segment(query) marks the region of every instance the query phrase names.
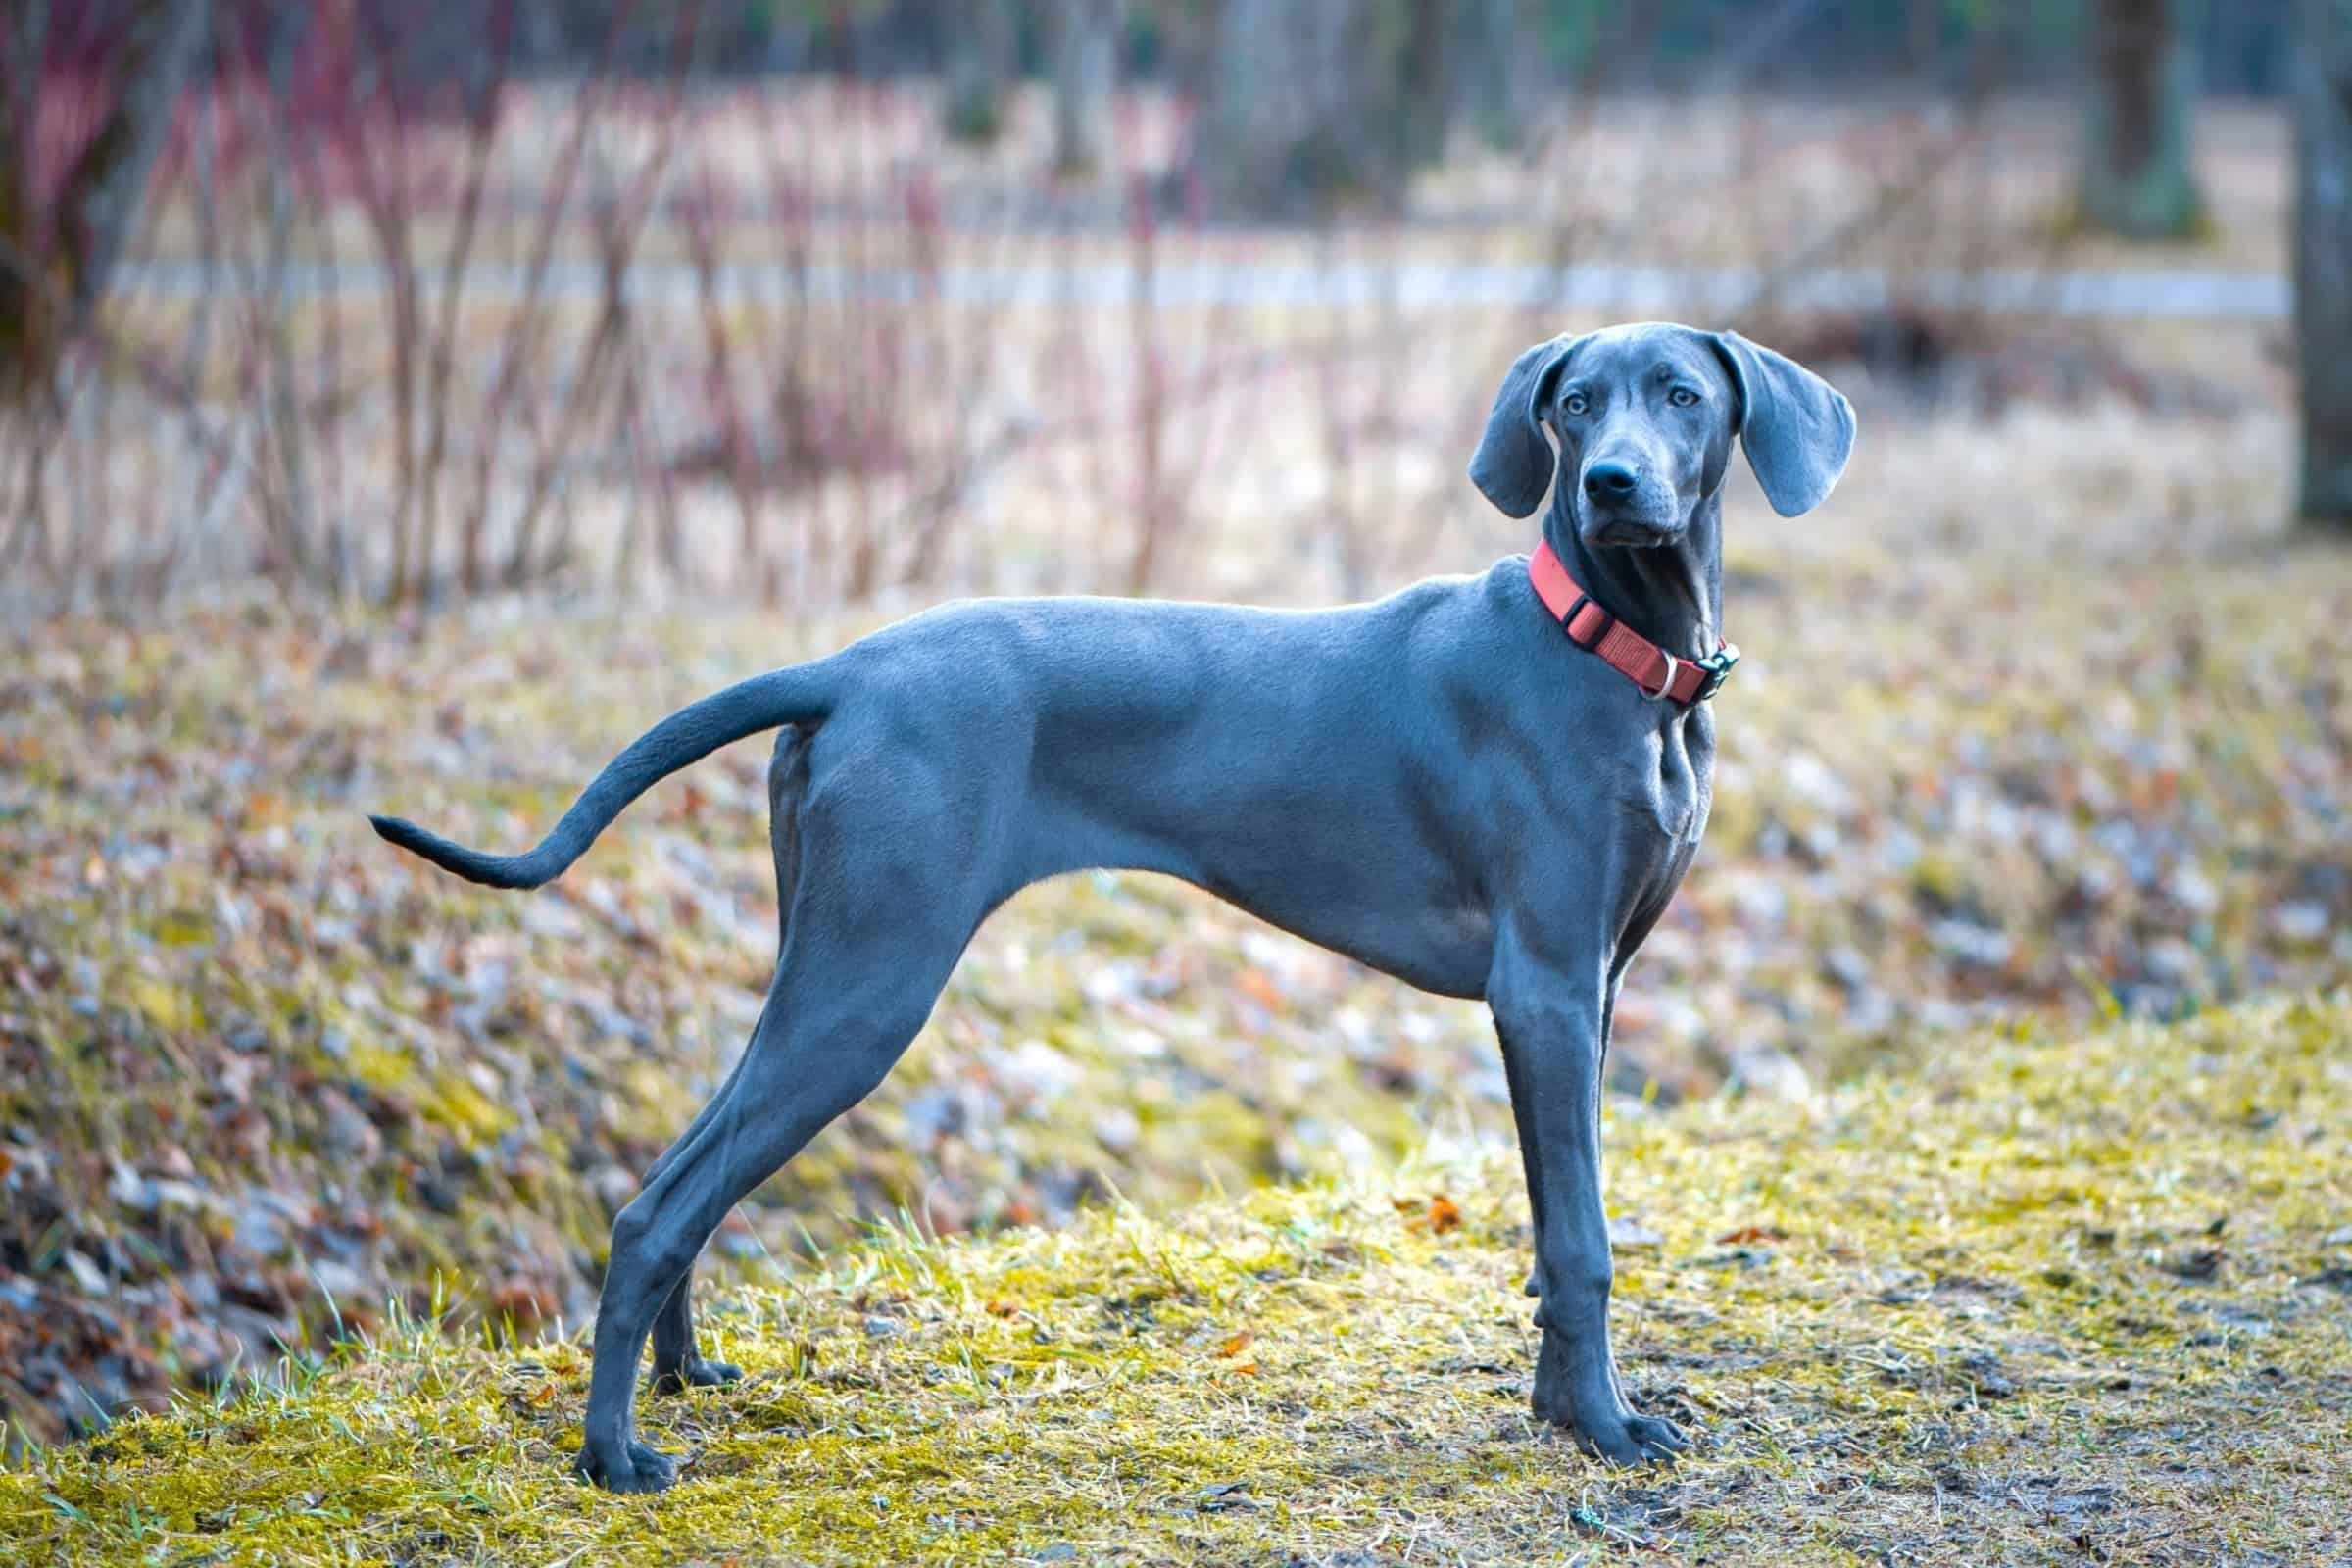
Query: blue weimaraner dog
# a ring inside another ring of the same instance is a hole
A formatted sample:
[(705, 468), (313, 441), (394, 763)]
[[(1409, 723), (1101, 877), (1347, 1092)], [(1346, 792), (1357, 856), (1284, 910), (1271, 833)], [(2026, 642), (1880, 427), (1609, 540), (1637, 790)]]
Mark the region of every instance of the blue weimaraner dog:
[(669, 1486), (674, 1462), (633, 1438), (635, 1376), (650, 1330), (658, 1389), (731, 1381), (737, 1372), (697, 1354), (689, 1300), (691, 1265), (731, 1207), (883, 1080), (923, 1023), (983, 917), (1024, 885), (1082, 867), (1145, 868), (1186, 879), (1287, 930), (1435, 993), (1488, 1002), (1500, 1039), (1532, 1200), (1540, 1340), (1533, 1408), (1613, 1462), (1668, 1457), (1686, 1445), (1675, 1425), (1630, 1406), (1608, 1344), (1612, 1269), (1598, 1169), (1601, 1069), (1622, 974), (1683, 878), (1708, 814), (1715, 735), (1707, 703), (1731, 657), (1721, 638), (1720, 501), (1736, 436), (1773, 508), (1791, 516), (1819, 505), (1843, 471), (1856, 428), (1847, 400), (1799, 365), (1736, 335), (1652, 322), (1551, 340), (1522, 353), (1506, 374), (1468, 472), (1494, 506), (1524, 518), (1551, 492), (1540, 545), (1476, 576), (1430, 579), (1372, 604), (1311, 612), (1086, 598), (960, 602), (909, 618), (827, 657), (746, 680), (666, 717), (613, 759), (534, 851), (507, 858), (457, 846), (399, 819), (373, 818), (382, 837), (480, 884), (535, 888), (560, 874), (655, 781), (740, 738), (780, 729), (767, 778), (783, 937), (765, 1007), (731, 1076), (615, 1219), (596, 1328), (581, 1472), (619, 1492)]

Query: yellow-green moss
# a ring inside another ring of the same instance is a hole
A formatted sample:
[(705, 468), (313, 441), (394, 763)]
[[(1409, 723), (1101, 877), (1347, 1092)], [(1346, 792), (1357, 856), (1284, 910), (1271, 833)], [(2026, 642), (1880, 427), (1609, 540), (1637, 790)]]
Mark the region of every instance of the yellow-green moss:
[(1716, 1100), (1661, 1115), (1623, 1103), (1610, 1128), (1612, 1211), (1661, 1240), (1618, 1249), (1619, 1349), (1637, 1399), (1701, 1430), (1699, 1452), (1672, 1472), (1608, 1473), (1530, 1424), (1526, 1207), (1510, 1161), (1415, 1162), (1377, 1185), (1268, 1191), (1158, 1220), (1123, 1209), (1063, 1230), (942, 1244), (893, 1232), (713, 1303), (705, 1334), (751, 1374), (741, 1388), (644, 1405), (652, 1440), (690, 1456), (679, 1489), (659, 1498), (612, 1498), (568, 1480), (587, 1364), (574, 1342), (502, 1352), (457, 1348), (431, 1329), (394, 1330), (333, 1367), (228, 1404), (135, 1420), (0, 1478), (0, 1556), (29, 1564), (87, 1563), (1116, 1562), (1699, 1560), (1713, 1563), (1946, 1561), (2305, 1561), (2341, 1548), (2352, 1455), (2352, 1002), (2338, 997), (2070, 1038), (1957, 1036), (1907, 1073), (1859, 1081), (1808, 1106)]

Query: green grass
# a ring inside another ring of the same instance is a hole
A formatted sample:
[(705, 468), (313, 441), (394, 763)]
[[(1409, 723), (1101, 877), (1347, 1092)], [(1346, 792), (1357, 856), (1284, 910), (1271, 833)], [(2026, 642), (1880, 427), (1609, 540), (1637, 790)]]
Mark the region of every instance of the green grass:
[[(429, 1315), (437, 1280), (454, 1334), (511, 1317), (527, 1333), (588, 1317), (612, 1211), (715, 1086), (748, 1032), (773, 955), (760, 741), (732, 748), (651, 793), (561, 882), (531, 897), (482, 893), (386, 849), (361, 813), (395, 809), (471, 843), (523, 846), (652, 718), (742, 675), (836, 648), (885, 613), (646, 612), (515, 600), (416, 623), (241, 600), (175, 607), (135, 625), (77, 615), (13, 632), (0, 650), (0, 1454), (266, 1368), (288, 1344)], [(1733, 626), (1748, 655), (1721, 704), (1715, 811), (1702, 856), (1635, 968), (1618, 1012), (1611, 1087), (1673, 1102), (1739, 1080), (1830, 1082), (1938, 1050), (1989, 1015), (2077, 1029), (2104, 1005), (2162, 1017), (2262, 996), (2320, 994), (2352, 981), (2352, 553), (2288, 540), (2264, 490), (2285, 469), (2280, 420), (2161, 422), (2100, 413), (1913, 427), (1861, 453), (1834, 507), (1797, 529), (1768, 528), (1751, 499), (1732, 542)], [(1425, 1143), (1499, 1146), (1511, 1120), (1487, 1017), (1290, 939), (1165, 878), (1086, 875), (1029, 890), (984, 926), (900, 1070), (732, 1216), (707, 1271), (759, 1270), (906, 1210), (935, 1235), (1056, 1223), (1116, 1191), (1151, 1214), (1274, 1182), (1366, 1178)], [(1474, 565), (1489, 545), (1440, 529), (1433, 557)]]
[(1671, 1471), (1608, 1472), (1530, 1423), (1526, 1205), (1510, 1159), (1421, 1160), (1377, 1181), (1266, 1190), (1155, 1218), (1116, 1205), (1067, 1228), (943, 1243), (890, 1231), (715, 1300), (705, 1333), (751, 1373), (741, 1388), (644, 1405), (652, 1441), (688, 1457), (678, 1489), (658, 1498), (613, 1498), (569, 1480), (587, 1368), (576, 1339), (507, 1350), (462, 1348), (431, 1326), (390, 1321), (365, 1347), (221, 1405), (190, 1402), (0, 1473), (0, 1555), (15, 1563), (1100, 1562), (1123, 1563), (2324, 1561), (2342, 1550), (2352, 1452), (2352, 1001), (2339, 995), (2152, 1025), (1950, 1035), (1904, 1070), (1866, 1077), (1804, 1105), (1717, 1096), (1666, 1112), (1617, 1101), (1608, 1136), (1611, 1208), (1636, 1239), (1618, 1248), (1618, 1349), (1637, 1400), (1701, 1431), (1697, 1453)]

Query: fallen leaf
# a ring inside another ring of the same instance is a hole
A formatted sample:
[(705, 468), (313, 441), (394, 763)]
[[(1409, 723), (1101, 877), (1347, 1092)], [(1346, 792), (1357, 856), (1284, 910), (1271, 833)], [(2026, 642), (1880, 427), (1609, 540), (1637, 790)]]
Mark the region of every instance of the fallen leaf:
[(1608, 1240), (1613, 1247), (1628, 1248), (1649, 1248), (1663, 1245), (1665, 1239), (1662, 1234), (1629, 1218), (1613, 1217), (1607, 1223)]
[(2210, 1280), (2217, 1275), (2226, 1257), (2224, 1250), (2218, 1247), (2190, 1249), (2159, 1258), (2156, 1265), (2165, 1272), (2185, 1280), (2198, 1281)]

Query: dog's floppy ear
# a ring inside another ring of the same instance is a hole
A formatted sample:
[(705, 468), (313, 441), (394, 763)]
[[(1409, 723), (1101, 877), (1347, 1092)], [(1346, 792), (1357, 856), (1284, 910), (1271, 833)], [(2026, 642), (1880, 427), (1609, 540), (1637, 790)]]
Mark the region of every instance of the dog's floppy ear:
[(1856, 421), (1849, 401), (1819, 376), (1790, 360), (1728, 330), (1707, 335), (1729, 371), (1741, 400), (1740, 433), (1751, 468), (1777, 514), (1791, 517), (1810, 511), (1828, 497), (1843, 471), (1855, 439)]
[(1515, 518), (1529, 516), (1541, 503), (1553, 477), (1555, 455), (1542, 428), (1541, 408), (1576, 340), (1565, 335), (1534, 346), (1519, 355), (1504, 377), (1467, 472), (1480, 491), (1504, 514)]

